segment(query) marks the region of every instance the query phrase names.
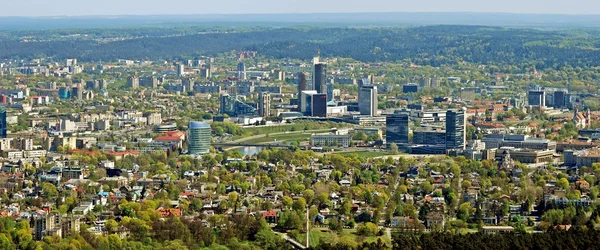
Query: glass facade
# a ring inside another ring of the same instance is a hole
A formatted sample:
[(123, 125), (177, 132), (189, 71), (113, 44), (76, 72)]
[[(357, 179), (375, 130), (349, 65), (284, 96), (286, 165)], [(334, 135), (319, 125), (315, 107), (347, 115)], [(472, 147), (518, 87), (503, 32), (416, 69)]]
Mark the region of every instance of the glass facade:
[(5, 110), (0, 110), (0, 137), (3, 138), (7, 138), (7, 115)]
[(209, 153), (211, 136), (211, 129), (209, 125), (205, 123), (201, 122), (191, 121), (188, 126), (188, 148), (189, 154), (194, 155), (200, 155)]
[(466, 143), (466, 139), (465, 135), (466, 129), (466, 119), (464, 110), (448, 110), (446, 113), (446, 149), (465, 149)]
[(399, 113), (395, 114), (390, 114), (386, 116), (386, 143), (389, 145), (393, 143), (400, 144), (409, 142), (409, 115), (405, 113)]
[(236, 97), (228, 95), (222, 95), (220, 99), (220, 114), (226, 114), (230, 116), (254, 116), (258, 114), (257, 108), (256, 107), (243, 102), (237, 99)]

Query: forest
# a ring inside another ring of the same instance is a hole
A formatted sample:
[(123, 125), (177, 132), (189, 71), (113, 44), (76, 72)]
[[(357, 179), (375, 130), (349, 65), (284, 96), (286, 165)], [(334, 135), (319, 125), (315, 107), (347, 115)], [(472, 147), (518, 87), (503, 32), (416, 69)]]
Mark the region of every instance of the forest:
[[(227, 30), (219, 29), (214, 32), (203, 32), (207, 28), (198, 28), (198, 33), (192, 28), (183, 30), (177, 35), (173, 32), (151, 28), (136, 29), (132, 36), (110, 42), (89, 39), (43, 40), (32, 42), (24, 42), (11, 36), (0, 37), (0, 59), (31, 59), (45, 56), (60, 60), (66, 58), (75, 57), (83, 61), (112, 61), (119, 59), (153, 60), (187, 58), (203, 55), (210, 56), (235, 50), (255, 50), (266, 57), (280, 59), (290, 58), (307, 60), (314, 56), (319, 47), (323, 56), (330, 57), (345, 57), (367, 62), (409, 61), (416, 64), (436, 66), (462, 63), (529, 66), (535, 66), (540, 69), (549, 68), (560, 68), (567, 65), (585, 68), (600, 65), (600, 33), (595, 29), (548, 30), (475, 26), (456, 26), (440, 25), (435, 26), (375, 28), (329, 28), (307, 27), (285, 28), (244, 28)], [(124, 34), (117, 29), (95, 29), (90, 31), (94, 37), (102, 37), (105, 31), (108, 38)], [(27, 33), (28, 37), (48, 36), (48, 31), (32, 31)], [(87, 31), (79, 29), (79, 34)]]
[(600, 238), (600, 232), (593, 229), (586, 229), (576, 228), (568, 231), (550, 231), (543, 233), (526, 234), (510, 233), (488, 234), (481, 233), (467, 234), (433, 233), (429, 234), (398, 234), (393, 241), (393, 249), (475, 249), (479, 250), (490, 249), (591, 249), (597, 249), (597, 243)]

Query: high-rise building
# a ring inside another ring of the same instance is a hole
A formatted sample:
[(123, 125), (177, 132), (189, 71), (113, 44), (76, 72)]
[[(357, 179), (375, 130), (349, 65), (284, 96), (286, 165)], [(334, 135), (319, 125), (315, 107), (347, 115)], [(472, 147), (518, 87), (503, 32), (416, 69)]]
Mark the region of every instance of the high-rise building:
[(237, 67), (238, 79), (242, 80), (246, 80), (246, 68), (244, 62), (239, 62), (237, 65)]
[(392, 143), (399, 144), (404, 144), (409, 143), (409, 114), (405, 113), (396, 113), (392, 114), (386, 115), (386, 144), (391, 145)]
[(185, 65), (181, 63), (176, 63), (175, 65), (176, 67), (177, 75), (181, 77), (182, 76), (185, 74)]
[(73, 98), (76, 100), (83, 100), (83, 96), (84, 88), (82, 84), (80, 83), (77, 84), (72, 86), (71, 89), (73, 94), (72, 97)]
[(530, 106), (541, 107), (545, 107), (546, 105), (546, 96), (545, 91), (541, 90), (530, 90), (528, 93), (528, 103)]
[(300, 98), (300, 111), (306, 115), (310, 116), (325, 117), (327, 116), (327, 99), (326, 94), (321, 94), (316, 91), (312, 90), (302, 91)]
[(0, 110), (0, 138), (7, 138), (7, 115), (5, 110)]
[(363, 85), (359, 90), (359, 110), (361, 115), (376, 116), (377, 114), (378, 103), (377, 96), (377, 87), (374, 85)]
[(262, 117), (266, 117), (270, 116), (270, 110), (271, 98), (270, 93), (262, 92), (259, 95), (258, 111), (260, 116)]
[(140, 81), (139, 77), (135, 76), (129, 76), (127, 80), (127, 87), (133, 89), (135, 89), (139, 87), (140, 83)]
[(183, 86), (184, 86), (186, 91), (192, 91), (194, 90), (195, 80), (192, 78), (184, 78), (182, 81)]
[(139, 86), (142, 86), (152, 88), (157, 88), (158, 86), (158, 79), (154, 76), (150, 76), (148, 77), (140, 78), (139, 81)]
[(301, 92), (307, 90), (306, 81), (306, 77), (307, 77), (305, 73), (303, 72), (299, 72), (298, 75), (298, 98), (300, 98)]
[(200, 155), (209, 153), (211, 138), (211, 129), (209, 125), (203, 122), (191, 121), (188, 126), (188, 150), (189, 154), (194, 155)]
[(465, 109), (461, 109), (459, 110), (448, 110), (446, 113), (446, 149), (455, 149), (464, 150), (466, 146), (466, 120)]
[(567, 93), (567, 91), (565, 90), (558, 90), (554, 92), (553, 99), (554, 97), (553, 103), (553, 107), (556, 108), (562, 108), (566, 107), (566, 103), (565, 100)]
[(322, 63), (318, 61), (318, 57), (315, 60), (313, 75), (313, 89), (317, 91), (317, 93), (322, 94), (326, 94), (327, 92), (327, 81), (326, 83), (327, 74), (326, 76), (327, 70), (327, 65), (326, 63)]
[(329, 102), (333, 100), (334, 99), (333, 90), (333, 83), (328, 83), (327, 86), (327, 101)]

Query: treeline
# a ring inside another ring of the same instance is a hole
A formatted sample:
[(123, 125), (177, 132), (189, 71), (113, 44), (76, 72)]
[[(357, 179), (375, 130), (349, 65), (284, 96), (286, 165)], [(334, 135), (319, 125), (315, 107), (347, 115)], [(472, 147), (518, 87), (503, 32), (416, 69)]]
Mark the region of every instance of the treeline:
[(396, 235), (393, 240), (393, 249), (429, 249), (433, 250), (458, 249), (469, 249), (478, 250), (491, 249), (495, 250), (506, 249), (598, 249), (597, 243), (600, 238), (600, 232), (592, 229), (588, 230), (576, 228), (569, 231), (551, 231), (544, 233), (526, 233), (522, 234), (510, 233), (487, 234), (483, 233), (456, 234), (446, 233), (413, 234), (407, 233)]
[[(0, 58), (17, 58), (28, 59), (44, 55), (60, 59), (75, 57), (85, 61), (110, 61), (120, 58), (143, 59), (169, 59), (200, 54), (213, 55), (234, 50), (250, 49), (272, 58), (289, 58), (310, 59), (320, 47), (323, 56), (347, 57), (367, 62), (395, 61), (409, 59), (416, 64), (437, 66), (465, 62), (479, 64), (518, 65), (535, 66), (539, 69), (552, 67), (557, 68), (567, 65), (574, 67), (583, 67), (598, 66), (600, 61), (600, 36), (594, 32), (578, 31), (544, 31), (528, 29), (513, 29), (471, 26), (427, 26), (412, 28), (379, 28), (365, 29), (343, 28), (307, 28), (299, 29), (287, 28), (241, 32), (213, 33), (167, 37), (151, 37), (106, 43), (99, 43), (95, 41), (58, 41), (27, 43), (12, 41), (0, 41)], [(102, 34), (97, 30), (93, 30), (96, 37)], [(141, 36), (143, 32), (136, 31), (134, 35)], [(116, 31), (110, 30), (111, 35)]]

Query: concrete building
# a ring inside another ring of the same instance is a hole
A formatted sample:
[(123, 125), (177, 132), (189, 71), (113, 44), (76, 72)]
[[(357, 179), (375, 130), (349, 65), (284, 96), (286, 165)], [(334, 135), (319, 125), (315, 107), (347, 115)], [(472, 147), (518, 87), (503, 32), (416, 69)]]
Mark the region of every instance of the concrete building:
[(263, 117), (267, 117), (270, 116), (271, 97), (270, 93), (261, 92), (260, 94), (259, 92), (258, 105), (258, 110), (259, 116)]
[(135, 76), (129, 76), (127, 80), (127, 87), (131, 89), (134, 89), (139, 88), (140, 84), (140, 80), (139, 77)]
[(533, 138), (527, 135), (511, 134), (490, 134), (485, 136), (482, 140), (485, 144), (487, 149), (491, 149), (503, 147), (507, 147), (522, 148), (538, 150), (556, 150), (557, 146), (556, 142), (547, 139), (537, 138)]
[(352, 142), (352, 135), (342, 133), (338, 132), (333, 132), (335, 133), (331, 133), (317, 134), (311, 135), (310, 141), (312, 146), (322, 147), (322, 146), (345, 147), (349, 147)]

